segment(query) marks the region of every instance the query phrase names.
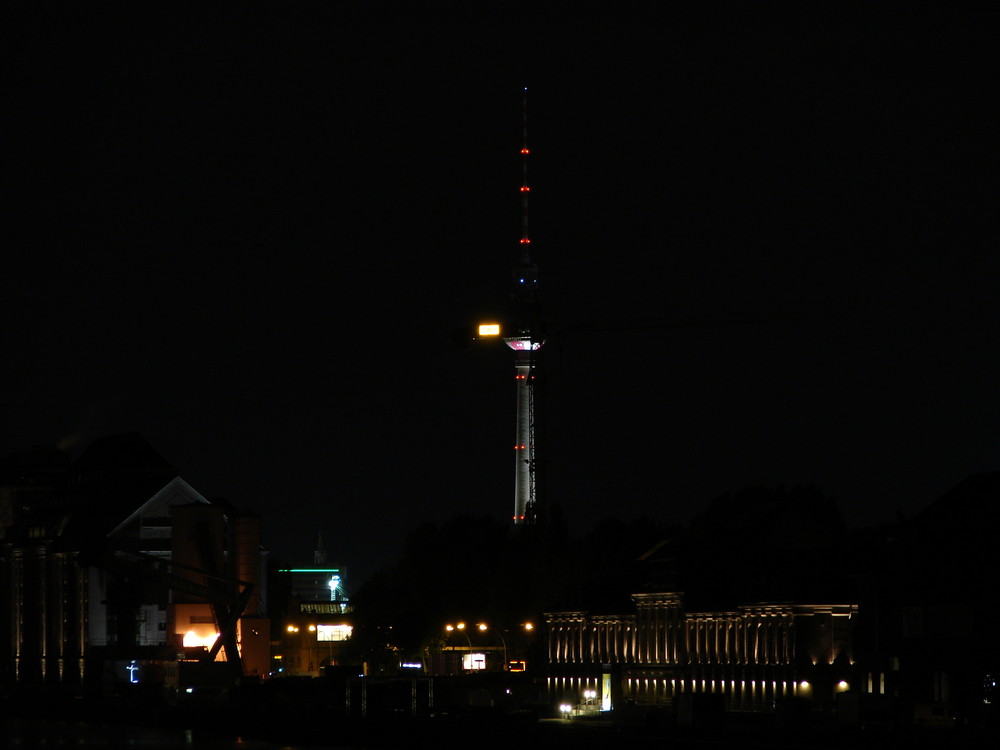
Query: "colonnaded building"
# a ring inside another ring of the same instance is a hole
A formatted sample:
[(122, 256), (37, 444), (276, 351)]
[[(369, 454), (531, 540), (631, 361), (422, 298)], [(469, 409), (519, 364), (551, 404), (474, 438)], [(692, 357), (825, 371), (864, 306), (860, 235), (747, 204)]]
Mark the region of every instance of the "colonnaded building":
[(820, 705), (831, 703), (837, 693), (848, 691), (854, 678), (852, 644), (857, 605), (844, 603), (820, 604), (762, 603), (741, 606), (729, 611), (685, 612), (681, 592), (633, 594), (634, 614), (594, 615), (581, 611), (547, 613), (548, 633), (549, 693), (571, 705), (607, 710), (625, 705), (670, 706), (683, 695), (714, 695), (726, 710), (772, 711), (779, 701), (798, 698)]

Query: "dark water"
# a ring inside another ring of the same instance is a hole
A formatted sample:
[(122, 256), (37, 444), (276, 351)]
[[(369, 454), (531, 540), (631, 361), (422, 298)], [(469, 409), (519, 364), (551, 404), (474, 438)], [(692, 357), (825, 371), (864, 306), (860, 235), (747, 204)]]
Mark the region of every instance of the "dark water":
[(234, 736), (224, 737), (210, 730), (194, 728), (139, 727), (122, 724), (109, 724), (31, 719), (13, 719), (6, 717), (0, 721), (0, 748), (152, 748), (177, 749), (190, 748), (194, 750), (209, 748), (240, 750), (317, 750), (321, 748), (338, 748), (342, 750), (361, 750), (365, 745), (345, 745), (334, 742), (321, 744), (295, 744)]
[(467, 722), (452, 724), (390, 723), (376, 722), (348, 727), (329, 726), (291, 733), (288, 739), (247, 737), (206, 727), (186, 728), (159, 726), (146, 727), (123, 724), (31, 718), (12, 718), (9, 714), (0, 719), (0, 748), (177, 748), (235, 750), (365, 750), (369, 748), (450, 747), (478, 748), (559, 748), (660, 747), (682, 750), (713, 748), (739, 748), (743, 750), (832, 750), (836, 748), (962, 748), (997, 747), (995, 735), (954, 733), (911, 734), (842, 732), (816, 729), (799, 732), (761, 731), (749, 728), (735, 731), (706, 728), (691, 731), (597, 723), (545, 720), (522, 726), (499, 725), (489, 722)]

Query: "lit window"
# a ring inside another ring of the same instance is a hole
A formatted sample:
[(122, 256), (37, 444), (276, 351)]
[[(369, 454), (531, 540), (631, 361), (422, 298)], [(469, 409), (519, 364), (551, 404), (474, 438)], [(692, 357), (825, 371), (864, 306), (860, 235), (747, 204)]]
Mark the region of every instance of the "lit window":
[(352, 633), (353, 627), (347, 624), (329, 625), (323, 625), (321, 624), (316, 627), (317, 637), (317, 641), (339, 642), (348, 640)]
[(463, 668), (468, 671), (485, 670), (485, 654), (481, 653), (468, 653), (463, 656)]
[(215, 642), (220, 635), (214, 632), (204, 633), (200, 634), (193, 629), (184, 634), (183, 641), (183, 646), (187, 648), (200, 647), (210, 648)]

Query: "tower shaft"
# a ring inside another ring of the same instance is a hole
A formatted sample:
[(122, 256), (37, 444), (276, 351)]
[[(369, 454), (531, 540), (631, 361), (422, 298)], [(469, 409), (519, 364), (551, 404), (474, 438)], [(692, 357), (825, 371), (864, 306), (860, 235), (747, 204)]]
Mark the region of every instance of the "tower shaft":
[(517, 352), (515, 364), (516, 402), (515, 455), (514, 524), (534, 523), (535, 518), (535, 445), (534, 422), (534, 369), (533, 354), (530, 350)]

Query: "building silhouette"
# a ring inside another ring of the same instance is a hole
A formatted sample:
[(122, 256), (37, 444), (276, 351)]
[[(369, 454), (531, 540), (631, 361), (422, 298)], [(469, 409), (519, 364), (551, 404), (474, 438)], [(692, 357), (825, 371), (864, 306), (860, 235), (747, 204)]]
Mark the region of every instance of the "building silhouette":
[(1000, 496), (1000, 471), (971, 476), (912, 517), (850, 533), (815, 513), (827, 503), (811, 490), (751, 490), (720, 498), (687, 532), (645, 554), (630, 608), (610, 612), (595, 606), (547, 612), (548, 694), (576, 710), (636, 707), (673, 712), (679, 719), (694, 706), (711, 706), (714, 710), (787, 713), (796, 709), (823, 712), (848, 725), (996, 727), (997, 677), (1000, 672), (1000, 653), (991, 629), (1000, 615), (993, 585), (1000, 572), (994, 541), (993, 505)]
[(200, 672), (224, 681), (268, 672), (270, 636), (266, 610), (265, 552), (260, 545), (259, 520), (223, 502), (206, 500), (138, 435), (133, 433), (98, 439), (74, 462), (51, 457), (45, 464), (15, 456), (5, 462), (0, 480), (0, 595), (5, 603), (0, 629), (0, 684), (8, 686), (54, 685), (105, 690), (142, 682), (177, 688)]
[(319, 676), (331, 670), (344, 667), (343, 647), (352, 634), (354, 626), (351, 607), (345, 585), (345, 573), (344, 568), (329, 566), (327, 556), (320, 533), (311, 565), (305, 567), (280, 569), (277, 574), (282, 577), (288, 590), (288, 600), (285, 604), (275, 650), (273, 672), (278, 675), (296, 677)]

